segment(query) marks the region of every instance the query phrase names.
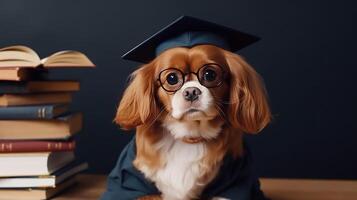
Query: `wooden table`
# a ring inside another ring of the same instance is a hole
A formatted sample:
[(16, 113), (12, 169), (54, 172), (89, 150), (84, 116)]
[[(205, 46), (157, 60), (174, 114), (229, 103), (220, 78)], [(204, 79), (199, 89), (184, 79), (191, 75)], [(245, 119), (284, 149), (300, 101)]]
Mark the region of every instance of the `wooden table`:
[[(261, 180), (262, 188), (267, 196), (274, 200), (357, 200), (357, 181), (324, 180), (289, 179), (280, 179), (262, 178)], [(102, 175), (81, 175), (79, 178), (79, 182), (77, 185), (66, 191), (54, 199), (57, 200), (97, 200), (105, 189), (106, 180), (106, 176)]]

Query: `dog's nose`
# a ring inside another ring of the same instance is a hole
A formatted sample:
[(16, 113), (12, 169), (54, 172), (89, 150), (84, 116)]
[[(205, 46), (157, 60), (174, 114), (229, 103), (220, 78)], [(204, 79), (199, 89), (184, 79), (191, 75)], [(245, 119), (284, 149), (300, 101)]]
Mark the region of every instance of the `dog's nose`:
[(198, 99), (199, 95), (201, 95), (201, 93), (202, 93), (200, 89), (196, 87), (188, 87), (186, 88), (185, 88), (183, 92), (183, 96), (185, 99), (185, 100), (193, 102), (194, 101)]

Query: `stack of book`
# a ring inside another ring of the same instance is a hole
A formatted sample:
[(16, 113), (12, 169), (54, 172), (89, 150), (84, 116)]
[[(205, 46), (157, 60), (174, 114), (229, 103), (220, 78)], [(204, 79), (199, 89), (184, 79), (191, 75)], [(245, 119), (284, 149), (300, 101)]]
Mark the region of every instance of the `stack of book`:
[(41, 60), (33, 50), (25, 46), (13, 46), (0, 49), (0, 199), (47, 199), (74, 184), (76, 175), (87, 168), (87, 164), (76, 161), (74, 151), (76, 146), (73, 137), (82, 129), (82, 113), (69, 111), (69, 104), (72, 100), (72, 94), (80, 89), (79, 81), (70, 80), (48, 80), (47, 76), (53, 68), (71, 68), (94, 67), (93, 63), (82, 53), (75, 51), (61, 51)]

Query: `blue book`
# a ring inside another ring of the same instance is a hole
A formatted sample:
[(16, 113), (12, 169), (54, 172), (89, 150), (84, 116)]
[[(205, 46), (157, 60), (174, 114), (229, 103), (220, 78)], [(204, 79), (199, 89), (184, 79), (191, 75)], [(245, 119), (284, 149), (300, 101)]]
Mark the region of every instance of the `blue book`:
[(4, 107), (0, 107), (0, 119), (2, 120), (23, 119), (51, 119), (56, 117), (68, 111), (68, 105), (64, 104), (57, 104), (53, 105), (47, 105), (25, 106), (18, 106)]

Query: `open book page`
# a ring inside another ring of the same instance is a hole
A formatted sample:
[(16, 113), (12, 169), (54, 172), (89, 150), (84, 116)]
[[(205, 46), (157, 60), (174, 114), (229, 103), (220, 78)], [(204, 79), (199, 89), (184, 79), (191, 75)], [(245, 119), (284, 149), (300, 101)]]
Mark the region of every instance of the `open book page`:
[(95, 65), (91, 62), (87, 56), (80, 52), (71, 50), (65, 50), (67, 51), (62, 51), (55, 53), (48, 57), (41, 60), (41, 62), (45, 68), (60, 67), (94, 67)]
[(57, 68), (76, 67), (74, 68), (81, 67), (94, 67), (95, 65), (91, 62), (87, 56), (80, 52), (71, 50), (67, 50), (58, 52), (51, 55), (41, 60), (37, 53), (29, 47), (18, 45), (14, 46), (11, 46), (0, 49), (0, 68), (16, 68), (14, 67), (22, 68), (26, 68), (30, 67), (35, 68), (41, 66), (45, 68)]
[(0, 67), (35, 67), (41, 64), (40, 59), (36, 52), (31, 49), (31, 48), (25, 46), (17, 45), (15, 46), (6, 47), (1, 49), (0, 50)]

